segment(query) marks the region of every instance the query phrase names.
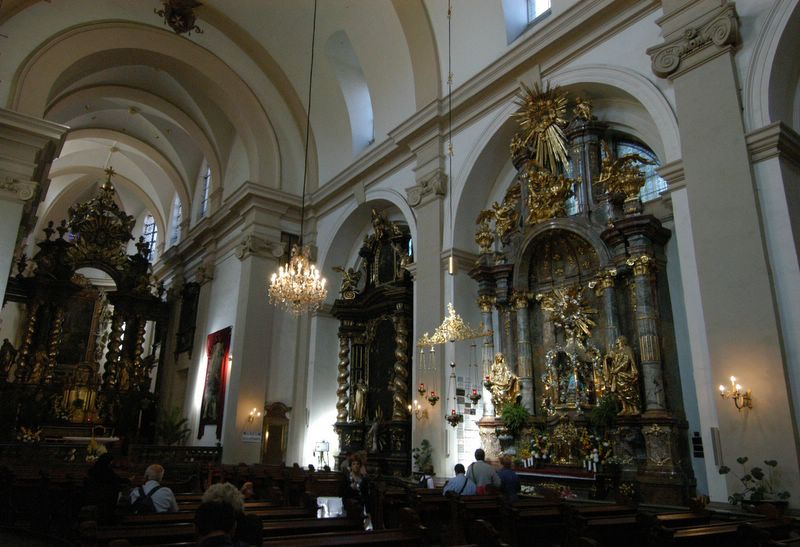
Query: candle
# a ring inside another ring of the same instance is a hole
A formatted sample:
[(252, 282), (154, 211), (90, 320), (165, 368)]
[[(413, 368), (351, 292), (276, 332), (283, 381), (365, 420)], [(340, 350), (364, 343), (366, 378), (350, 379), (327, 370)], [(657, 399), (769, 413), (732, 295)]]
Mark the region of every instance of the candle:
[(472, 394), (474, 395), (477, 394), (477, 389), (473, 388), (472, 390)]
[(451, 415), (455, 416), (456, 415), (456, 411), (455, 409), (451, 409)]

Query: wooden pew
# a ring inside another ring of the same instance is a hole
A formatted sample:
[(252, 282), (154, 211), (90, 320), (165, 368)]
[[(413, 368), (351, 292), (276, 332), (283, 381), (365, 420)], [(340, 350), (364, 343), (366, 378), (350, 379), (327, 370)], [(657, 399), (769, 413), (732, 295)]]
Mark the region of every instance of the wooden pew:
[(452, 539), (462, 543), (478, 543), (475, 539), (471, 537), (471, 531), (468, 526), (470, 522), (481, 519), (492, 525), (496, 529), (502, 529), (504, 517), (504, 503), (502, 497), (498, 495), (492, 494), (479, 496), (447, 496), (450, 501), (451, 515), (450, 535)]
[(265, 540), (271, 538), (298, 535), (307, 535), (320, 533), (337, 532), (347, 532), (363, 530), (363, 523), (361, 518), (337, 517), (338, 518), (315, 519), (317, 518), (278, 520), (264, 520), (262, 524), (263, 536)]
[(304, 534), (272, 538), (264, 541), (263, 547), (285, 547), (289, 544), (293, 547), (348, 546), (352, 545), (410, 547), (418, 547), (426, 545), (422, 530), (400, 529), (372, 531), (333, 532), (314, 534)]
[(536, 538), (537, 542), (543, 545), (563, 544), (566, 536), (566, 526), (559, 501), (532, 498), (523, 498), (518, 501), (508, 505), (505, 509), (504, 516), (503, 538), (506, 542), (515, 546), (523, 546), (530, 543), (530, 538)]

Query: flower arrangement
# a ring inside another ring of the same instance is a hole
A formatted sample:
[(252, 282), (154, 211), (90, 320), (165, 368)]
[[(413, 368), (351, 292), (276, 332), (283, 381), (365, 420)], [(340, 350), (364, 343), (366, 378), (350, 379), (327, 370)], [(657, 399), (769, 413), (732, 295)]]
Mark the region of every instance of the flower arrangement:
[(530, 452), (533, 458), (542, 462), (550, 461), (552, 444), (548, 433), (540, 430), (532, 433), (530, 444)]
[(30, 428), (22, 426), (19, 431), (17, 435), (17, 440), (27, 444), (32, 444), (40, 442), (41, 438), (42, 431), (40, 428), (35, 430), (32, 427)]
[[(759, 502), (767, 500), (787, 500), (790, 496), (789, 491), (777, 491), (777, 480), (774, 476), (778, 464), (776, 460), (763, 460), (766, 467), (766, 474), (761, 467), (752, 467), (748, 470), (745, 464), (749, 461), (749, 457), (740, 457), (736, 460), (742, 467), (742, 475), (735, 475), (739, 480), (744, 488), (741, 492), (737, 492), (729, 496), (729, 503), (734, 504), (746, 504), (750, 502)], [(722, 476), (732, 471), (728, 466), (721, 466), (718, 471)]]
[(581, 434), (580, 440), (584, 464), (587, 470), (596, 472), (598, 468), (598, 464), (603, 464), (612, 463), (613, 459), (613, 448), (610, 442), (606, 439), (595, 434), (590, 434), (585, 428)]
[(99, 457), (107, 452), (107, 450), (105, 446), (99, 443), (92, 437), (87, 447), (87, 454), (85, 460), (88, 463), (94, 463)]

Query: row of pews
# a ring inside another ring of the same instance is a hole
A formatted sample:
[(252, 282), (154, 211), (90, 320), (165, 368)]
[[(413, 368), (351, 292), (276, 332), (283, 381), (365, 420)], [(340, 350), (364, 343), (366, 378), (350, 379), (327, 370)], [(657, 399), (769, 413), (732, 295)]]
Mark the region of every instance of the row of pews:
[(634, 507), (606, 503), (550, 500), (527, 496), (514, 503), (506, 503), (498, 496), (445, 497), (433, 490), (418, 490), (415, 495), (415, 510), (422, 516), (421, 523), (438, 544), (449, 545), (472, 543), (483, 546), (584, 546), (708, 547), (725, 546), (760, 547), (786, 545), (800, 545), (800, 521), (788, 518), (767, 518), (763, 516), (705, 511), (695, 512), (655, 506)]

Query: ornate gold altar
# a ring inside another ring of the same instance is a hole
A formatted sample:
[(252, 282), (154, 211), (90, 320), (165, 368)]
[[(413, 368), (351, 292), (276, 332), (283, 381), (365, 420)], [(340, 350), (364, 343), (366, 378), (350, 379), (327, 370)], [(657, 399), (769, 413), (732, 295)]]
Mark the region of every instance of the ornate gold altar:
[(411, 361), (410, 325), (412, 320), (413, 286), (409, 273), (405, 268), (411, 258), (408, 253), (410, 236), (407, 227), (387, 221), (385, 217), (372, 210), (373, 233), (366, 237), (359, 253), (360, 259), (357, 267), (337, 268), (343, 276), (340, 297), (333, 305), (332, 313), (339, 321), (339, 359), (337, 385), (337, 419), (335, 426), (340, 442), (340, 459), (355, 451), (366, 451), (369, 455), (369, 464), (383, 473), (406, 475), (410, 473), (411, 449), (411, 427), (408, 406), (410, 392), (409, 381), (409, 365)]
[[(18, 274), (10, 278), (6, 299), (20, 304), (24, 313), (17, 342), (18, 349), (8, 340), (4, 346), (2, 368), (3, 413), (13, 412), (9, 425), (26, 427), (73, 423), (99, 423), (115, 427), (118, 434), (130, 434), (154, 418), (154, 398), (151, 392), (151, 373), (158, 360), (166, 327), (167, 309), (162, 299), (163, 290), (155, 286), (150, 273), (149, 245), (140, 237), (133, 255), (125, 254), (135, 220), (117, 207), (112, 181), (113, 170), (109, 169), (107, 178), (94, 198), (69, 208), (69, 218), (56, 227), (50, 221), (30, 265), (26, 256), (22, 254), (17, 264)], [(113, 287), (96, 287), (79, 272), (84, 267), (102, 271), (110, 277)], [(145, 331), (152, 331), (150, 352), (145, 356)]]
[[(620, 470), (617, 482), (632, 485), (643, 500), (682, 503), (693, 493), (694, 480), (689, 459), (665, 269), (664, 245), (671, 235), (654, 216), (644, 214), (639, 192), (645, 180), (640, 168), (649, 161), (639, 155), (616, 156), (609, 144), (617, 135), (609, 126), (593, 117), (590, 102), (569, 96), (558, 88), (521, 87), (516, 117), (520, 128), (511, 143), (511, 159), (518, 173), (502, 200), (478, 215), (475, 240), (481, 253), (470, 275), (478, 282), (479, 304), (485, 325), (500, 332), (498, 337), (486, 340), (493, 354), (501, 352), (519, 383), (521, 403), (532, 413), (528, 432), (517, 444), (526, 459), (558, 467), (596, 469), (599, 462)], [(500, 446), (496, 439), (501, 424), (495, 404), (484, 396), (484, 416), (481, 422), (481, 438), (488, 455), (497, 456)]]

